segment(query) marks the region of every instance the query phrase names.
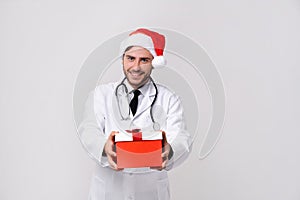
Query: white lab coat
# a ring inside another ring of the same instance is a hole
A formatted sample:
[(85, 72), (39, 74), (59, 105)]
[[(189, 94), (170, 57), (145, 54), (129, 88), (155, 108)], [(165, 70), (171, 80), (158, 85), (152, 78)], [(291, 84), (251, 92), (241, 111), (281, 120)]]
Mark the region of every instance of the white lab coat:
[[(83, 120), (79, 127), (79, 134), (82, 144), (89, 154), (97, 163), (95, 172), (93, 176), (90, 189), (89, 200), (123, 200), (127, 199), (144, 200), (170, 200), (169, 185), (167, 171), (181, 163), (186, 159), (191, 149), (191, 138), (186, 129), (183, 114), (183, 109), (179, 97), (162, 85), (157, 84), (158, 92), (155, 105), (164, 109), (166, 119), (161, 126), (161, 130), (165, 130), (168, 143), (171, 145), (174, 153), (165, 170), (160, 171), (147, 168), (125, 169), (122, 171), (115, 171), (110, 168), (105, 156), (102, 156), (104, 145), (111, 131), (119, 131), (120, 126), (115, 119), (117, 117), (114, 111), (115, 93), (115, 89), (119, 83), (111, 83), (98, 86), (89, 96), (85, 106), (85, 111)], [(130, 114), (130, 122), (140, 127), (145, 127), (152, 123), (150, 116), (150, 106), (155, 95), (155, 88), (150, 81), (144, 88), (143, 100), (140, 103), (134, 117)], [(159, 114), (158, 117), (164, 114)]]

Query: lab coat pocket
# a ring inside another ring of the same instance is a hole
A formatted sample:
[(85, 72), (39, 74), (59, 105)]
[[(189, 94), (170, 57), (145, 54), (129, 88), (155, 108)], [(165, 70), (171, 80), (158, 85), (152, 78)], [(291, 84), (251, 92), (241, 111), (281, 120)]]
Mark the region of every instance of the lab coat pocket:
[(92, 183), (89, 194), (89, 200), (105, 200), (105, 182), (101, 179), (99, 177), (95, 176), (94, 178), (93, 176)]
[(158, 198), (160, 200), (170, 200), (169, 182), (167, 178), (165, 179), (160, 180), (157, 182), (157, 186)]

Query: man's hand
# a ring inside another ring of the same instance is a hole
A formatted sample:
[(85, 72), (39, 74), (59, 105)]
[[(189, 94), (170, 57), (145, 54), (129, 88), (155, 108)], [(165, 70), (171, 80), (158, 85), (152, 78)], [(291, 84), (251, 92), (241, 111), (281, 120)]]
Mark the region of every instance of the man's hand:
[(109, 164), (112, 169), (117, 170), (122, 170), (117, 168), (116, 159), (116, 155), (117, 157), (115, 150), (114, 137), (116, 133), (119, 133), (115, 131), (112, 131), (110, 135), (105, 144), (104, 148), (104, 152), (108, 159)]
[(164, 131), (162, 133), (163, 137), (162, 144), (162, 152), (161, 156), (163, 160), (162, 166), (160, 167), (152, 167), (152, 169), (162, 170), (165, 169), (169, 160), (172, 156), (173, 155), (173, 151), (170, 144), (167, 141), (166, 135)]

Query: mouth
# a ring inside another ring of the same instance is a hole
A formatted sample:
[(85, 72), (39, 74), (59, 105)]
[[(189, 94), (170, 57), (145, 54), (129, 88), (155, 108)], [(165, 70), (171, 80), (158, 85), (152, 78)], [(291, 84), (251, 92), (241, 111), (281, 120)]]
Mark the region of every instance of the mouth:
[(136, 72), (137, 71), (129, 71), (129, 73), (133, 78), (137, 78), (143, 75), (144, 73), (140, 71)]

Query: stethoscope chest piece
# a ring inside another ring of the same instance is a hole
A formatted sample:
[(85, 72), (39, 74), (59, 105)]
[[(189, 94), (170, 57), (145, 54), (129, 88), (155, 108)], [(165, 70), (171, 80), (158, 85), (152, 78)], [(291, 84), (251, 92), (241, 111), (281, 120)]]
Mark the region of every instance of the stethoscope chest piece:
[(153, 122), (153, 130), (155, 131), (159, 131), (160, 129), (160, 124), (157, 122)]

